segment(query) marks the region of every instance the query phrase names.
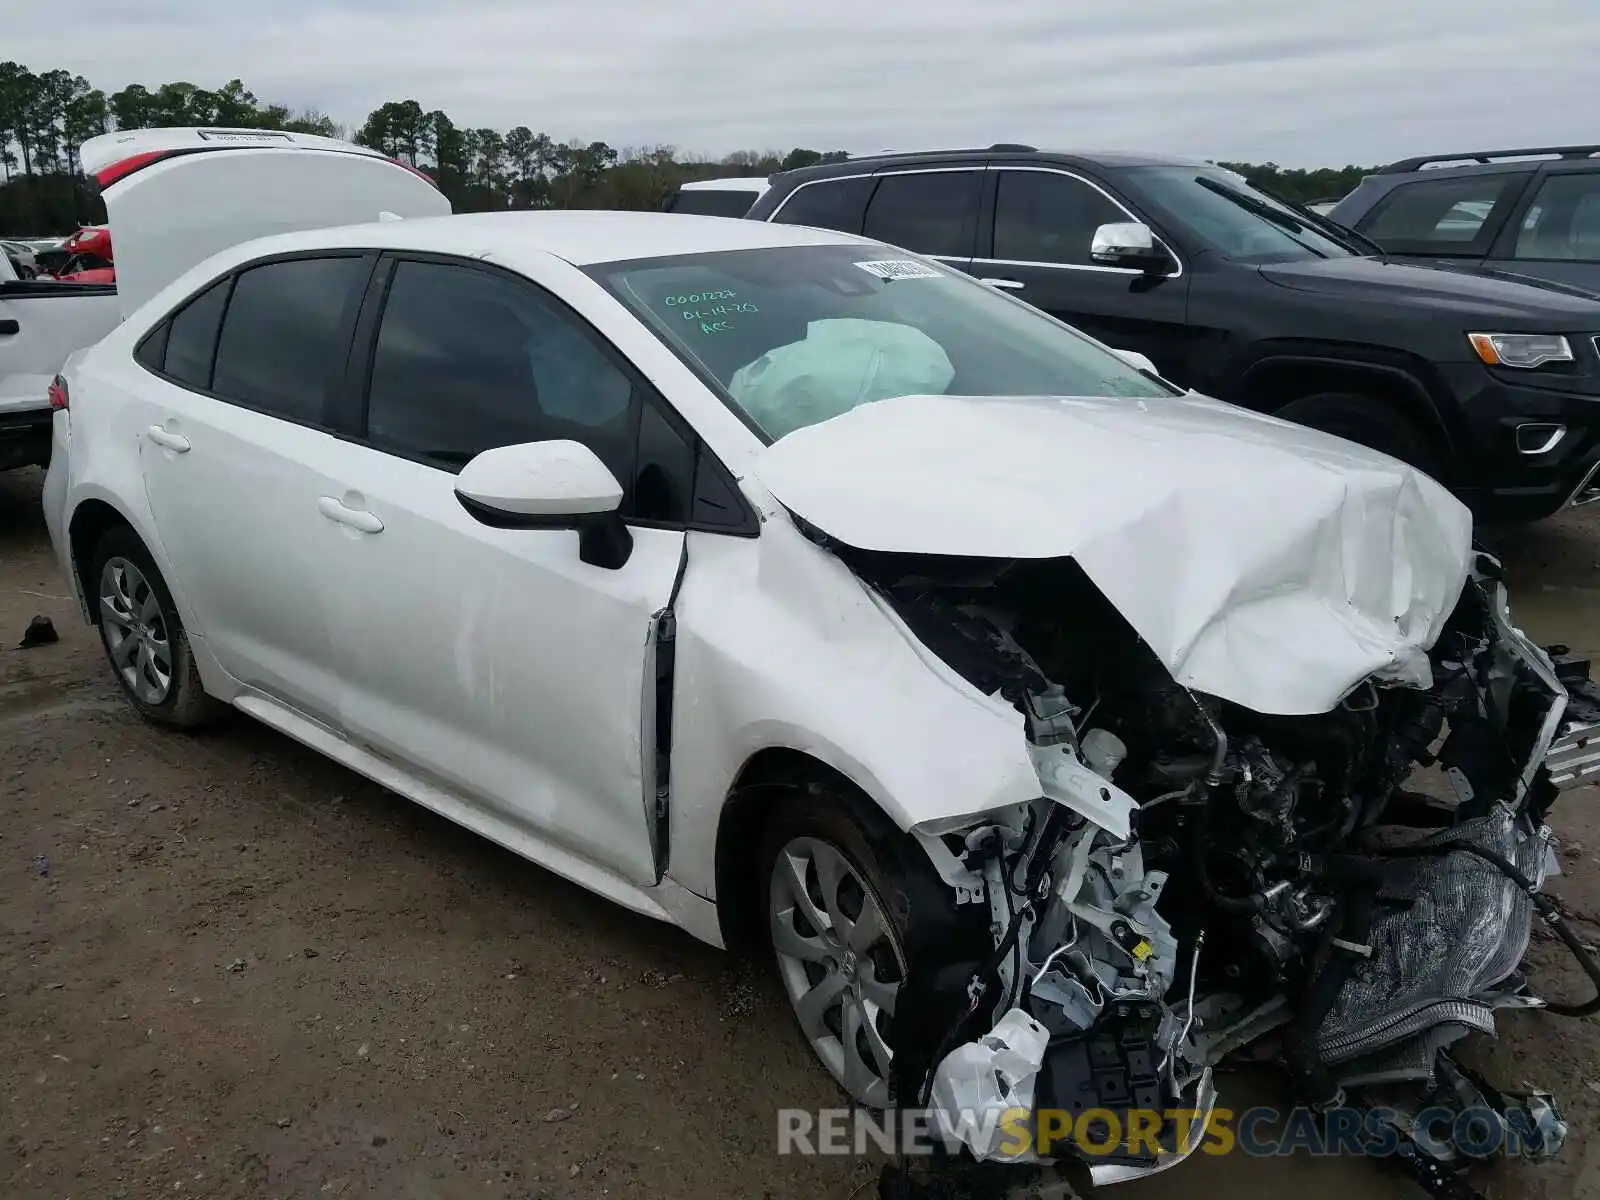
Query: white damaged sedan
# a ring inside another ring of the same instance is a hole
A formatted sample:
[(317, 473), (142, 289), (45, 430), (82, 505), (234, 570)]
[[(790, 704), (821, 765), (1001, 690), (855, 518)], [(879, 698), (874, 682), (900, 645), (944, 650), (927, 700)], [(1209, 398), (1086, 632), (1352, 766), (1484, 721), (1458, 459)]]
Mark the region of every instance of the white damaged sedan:
[[(1539, 887), (1552, 865), (1544, 819), (1558, 791), (1600, 772), (1600, 697), (1583, 664), (1510, 626), (1494, 561), (1473, 550), (1468, 512), (1427, 476), (1359, 446), (1178, 390), (1074, 330), (944, 265), (847, 235), (774, 224), (659, 214), (564, 212), (456, 216), (416, 173), (353, 147), (237, 137), (223, 153), (159, 132), (86, 144), (117, 230), (127, 319), (58, 377), (46, 514), (57, 553), (131, 703), (154, 722), (194, 727), (232, 707), (602, 895), (719, 945), (764, 939), (815, 1054), (855, 1101), (874, 1108), (931, 1106), (955, 1122), (1002, 1101), (1071, 1112), (1206, 1110), (1214, 1065), (1244, 1046), (1280, 1058), (1309, 1103), (1476, 1104), (1553, 1152), (1565, 1128), (1551, 1100), (1496, 1091), (1458, 1065), (1449, 1047), (1509, 1006), (1593, 1011), (1544, 1001), (1521, 965), (1535, 913), (1567, 932)], [(1154, 1140), (1092, 1155), (1067, 1140), (1048, 1154), (1108, 1183), (1168, 1167), (1192, 1150), (1205, 1123), (1165, 1122)], [(199, 229), (161, 221), (206, 198), (219, 219)], [(964, 1133), (971, 1159), (1010, 1157)], [(1407, 781), (1436, 764), (1438, 787)]]

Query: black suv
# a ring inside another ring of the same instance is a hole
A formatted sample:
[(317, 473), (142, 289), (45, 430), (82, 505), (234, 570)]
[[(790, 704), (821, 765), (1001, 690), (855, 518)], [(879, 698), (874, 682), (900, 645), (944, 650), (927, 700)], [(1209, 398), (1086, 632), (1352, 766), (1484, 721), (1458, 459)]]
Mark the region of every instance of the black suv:
[(1345, 436), (1409, 461), (1448, 483), (1486, 521), (1522, 521), (1548, 516), (1570, 502), (1600, 498), (1600, 299), (1572, 289), (1391, 261), (1362, 236), (1262, 192), (1232, 173), (1208, 164), (1120, 154), (1065, 154), (1003, 144), (988, 149), (879, 156), (778, 174), (747, 217), (857, 233), (926, 254), (1002, 288), (1118, 349), (1143, 352), (1167, 378), (1195, 390)]
[(1331, 218), (1366, 235), (1393, 255), (1507, 275), (1530, 276), (1600, 291), (1600, 146), (1574, 146), (1423, 156), (1394, 163), (1369, 177), (1328, 212)]

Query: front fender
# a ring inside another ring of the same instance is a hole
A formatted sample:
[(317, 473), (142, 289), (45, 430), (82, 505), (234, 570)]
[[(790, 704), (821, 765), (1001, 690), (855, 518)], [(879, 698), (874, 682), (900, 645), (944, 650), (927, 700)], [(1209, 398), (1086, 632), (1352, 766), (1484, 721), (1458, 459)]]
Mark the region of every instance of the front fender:
[(716, 896), (715, 839), (722, 809), (743, 766), (762, 749), (782, 747), (813, 756), (855, 783), (900, 829), (1026, 802), (1040, 796), (1040, 782), (1027, 753), (1022, 718), (1010, 705), (978, 693), (921, 645), (837, 558), (805, 539), (781, 512), (769, 516), (757, 541), (691, 533), (690, 563), (679, 599), (673, 743), (671, 873), (678, 882), (703, 896)]

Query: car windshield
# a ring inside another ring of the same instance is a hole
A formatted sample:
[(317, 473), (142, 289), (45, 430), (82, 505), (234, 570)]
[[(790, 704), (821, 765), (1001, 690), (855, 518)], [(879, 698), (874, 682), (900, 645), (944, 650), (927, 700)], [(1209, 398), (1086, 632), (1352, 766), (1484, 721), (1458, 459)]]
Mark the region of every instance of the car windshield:
[(875, 400), (907, 395), (1171, 397), (1174, 391), (1107, 350), (1038, 311), (953, 270), (884, 246), (867, 243), (728, 251), (600, 264), (587, 269), (770, 441)]
[(1350, 243), (1341, 240), (1294, 209), (1229, 171), (1205, 168), (1162, 166), (1127, 168), (1124, 173), (1130, 184), (1211, 248), (1238, 262), (1267, 263), (1350, 257), (1360, 252)]

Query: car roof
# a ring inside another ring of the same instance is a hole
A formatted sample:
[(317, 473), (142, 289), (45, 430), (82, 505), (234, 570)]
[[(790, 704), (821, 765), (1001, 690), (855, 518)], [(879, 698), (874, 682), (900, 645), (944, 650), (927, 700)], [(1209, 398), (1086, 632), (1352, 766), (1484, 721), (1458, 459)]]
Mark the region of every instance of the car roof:
[(917, 165), (947, 161), (969, 161), (980, 157), (994, 164), (1039, 162), (1064, 164), (1088, 168), (1117, 168), (1154, 166), (1209, 167), (1213, 165), (1197, 158), (1125, 151), (1053, 150), (1010, 144), (1001, 144), (994, 147), (886, 153), (849, 159), (839, 163), (819, 164), (782, 173), (780, 179), (798, 181), (864, 173), (901, 165)]
[(549, 210), (454, 215), (301, 231), (248, 242), (248, 257), (320, 248), (367, 247), (490, 258), (514, 266), (520, 254), (549, 254), (578, 266), (626, 260), (737, 250), (821, 245), (876, 244), (854, 235), (807, 227), (720, 217), (650, 212), (599, 210)]
[(766, 176), (757, 177), (726, 177), (702, 180), (686, 181), (680, 185), (679, 191), (733, 191), (758, 193), (764, 191), (770, 186)]

